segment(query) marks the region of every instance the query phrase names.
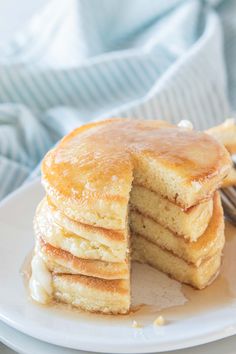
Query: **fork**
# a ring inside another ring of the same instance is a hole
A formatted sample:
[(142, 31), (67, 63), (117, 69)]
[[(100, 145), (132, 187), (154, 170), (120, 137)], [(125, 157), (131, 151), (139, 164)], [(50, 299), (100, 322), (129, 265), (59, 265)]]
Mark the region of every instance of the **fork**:
[[(230, 186), (232, 187), (223, 188), (222, 187), (220, 191), (221, 195), (222, 204), (226, 218), (228, 218), (235, 226), (236, 224), (236, 186)], [(236, 155), (231, 155), (232, 159), (234, 168), (236, 168)]]

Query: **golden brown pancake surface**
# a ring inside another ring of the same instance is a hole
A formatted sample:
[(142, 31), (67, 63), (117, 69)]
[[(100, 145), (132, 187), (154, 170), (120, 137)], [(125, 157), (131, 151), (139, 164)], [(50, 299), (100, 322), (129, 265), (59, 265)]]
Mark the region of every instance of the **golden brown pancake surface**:
[[(148, 188), (152, 182), (157, 191), (173, 200), (185, 209), (204, 198), (210, 197), (228, 171), (231, 164), (229, 156), (225, 148), (213, 138), (206, 134), (177, 127), (162, 121), (146, 121), (119, 119), (105, 121), (89, 124), (75, 130), (61, 141), (58, 146), (47, 154), (42, 165), (42, 180), (47, 193), (55, 205), (64, 211), (67, 216), (79, 221), (108, 228), (120, 229), (124, 228), (124, 222), (131, 185), (133, 178), (138, 182), (146, 181)], [(163, 182), (162, 173), (169, 174), (174, 183), (167, 188), (168, 180)], [(144, 170), (148, 170), (148, 178), (145, 174)], [(188, 188), (191, 193), (186, 193)], [(107, 219), (108, 209), (110, 214)]]

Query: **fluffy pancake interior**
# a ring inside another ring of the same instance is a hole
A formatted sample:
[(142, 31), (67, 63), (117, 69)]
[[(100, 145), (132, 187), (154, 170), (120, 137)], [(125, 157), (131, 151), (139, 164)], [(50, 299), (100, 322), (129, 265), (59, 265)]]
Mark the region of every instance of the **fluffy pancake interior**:
[(166, 228), (170, 229), (173, 232), (183, 236), (187, 239), (194, 241), (201, 236), (207, 227), (212, 215), (213, 205), (212, 198), (195, 206), (185, 211), (177, 205), (158, 194), (142, 186), (134, 185), (131, 192), (131, 196), (130, 200), (131, 208), (138, 210), (141, 213), (152, 218)]
[(175, 234), (155, 221), (151, 218), (141, 214), (135, 210), (130, 210), (130, 223), (131, 231), (142, 236), (157, 245), (172, 252), (181, 258), (185, 259), (188, 262), (199, 265), (205, 258), (210, 256), (223, 247), (224, 243), (224, 223), (223, 212), (220, 199), (220, 195), (216, 191), (213, 201), (213, 215), (205, 231), (195, 242), (191, 242), (188, 240)]
[(146, 263), (168, 274), (172, 277), (176, 279), (181, 282), (189, 284), (198, 289), (201, 289), (205, 287), (213, 280), (215, 275), (218, 271), (220, 267), (221, 261), (221, 249), (208, 259), (205, 260), (200, 266), (196, 266), (188, 263), (182, 259), (176, 256), (172, 253), (163, 249), (142, 237), (138, 235), (133, 235), (132, 239), (133, 245), (133, 259), (142, 263)]

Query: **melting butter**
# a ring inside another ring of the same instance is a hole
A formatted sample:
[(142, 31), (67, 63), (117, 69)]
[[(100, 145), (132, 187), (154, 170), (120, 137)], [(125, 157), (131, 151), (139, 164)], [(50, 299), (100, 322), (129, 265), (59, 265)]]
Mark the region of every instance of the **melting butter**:
[(31, 264), (32, 273), (29, 284), (30, 291), (32, 298), (36, 301), (40, 303), (45, 304), (49, 303), (51, 299), (53, 290), (52, 287), (52, 276), (45, 263), (42, 258), (38, 255), (36, 254), (33, 258)]

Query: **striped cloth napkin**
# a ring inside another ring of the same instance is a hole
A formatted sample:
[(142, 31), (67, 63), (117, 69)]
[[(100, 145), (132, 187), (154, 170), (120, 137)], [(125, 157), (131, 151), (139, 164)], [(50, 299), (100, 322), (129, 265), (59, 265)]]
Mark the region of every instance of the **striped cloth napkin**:
[(156, 1), (151, 0), (51, 0), (25, 27), (6, 43), (0, 43), (0, 199), (37, 174), (40, 161), (47, 150), (65, 134), (80, 124), (96, 119), (115, 116), (143, 118), (157, 118), (176, 123), (182, 119), (189, 119), (197, 129), (203, 129), (219, 123), (231, 114), (236, 105), (236, 0), (217, 1), (183, 0)]

